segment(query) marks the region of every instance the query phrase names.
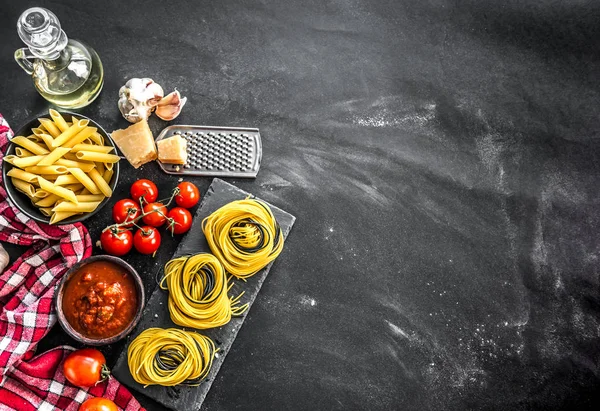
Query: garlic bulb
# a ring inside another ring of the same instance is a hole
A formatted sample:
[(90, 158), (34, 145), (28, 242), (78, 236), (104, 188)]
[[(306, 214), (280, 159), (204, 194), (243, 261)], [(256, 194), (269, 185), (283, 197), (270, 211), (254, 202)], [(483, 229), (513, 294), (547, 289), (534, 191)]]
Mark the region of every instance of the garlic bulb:
[(161, 86), (149, 78), (131, 78), (119, 91), (119, 97), (118, 106), (121, 113), (128, 122), (135, 123), (147, 119), (150, 115), (155, 107), (164, 96), (164, 92)]
[(1, 274), (8, 265), (10, 261), (9, 256), (7, 252), (1, 244), (0, 245), (0, 272)]
[(168, 121), (172, 120), (177, 117), (180, 113), (188, 98), (181, 98), (179, 91), (175, 91), (161, 99), (156, 107), (156, 115), (163, 120)]

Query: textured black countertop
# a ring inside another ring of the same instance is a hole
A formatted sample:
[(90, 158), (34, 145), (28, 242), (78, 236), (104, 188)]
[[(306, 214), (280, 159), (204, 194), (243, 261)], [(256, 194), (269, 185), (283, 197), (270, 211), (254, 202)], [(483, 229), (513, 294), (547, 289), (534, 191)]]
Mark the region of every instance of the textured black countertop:
[[(116, 107), (118, 89), (129, 77), (151, 77), (169, 91), (176, 88), (190, 100), (174, 123), (260, 127), (265, 151), (257, 180), (228, 180), (298, 217), (281, 258), (276, 262), (204, 403), (203, 410), (305, 409), (332, 410), (596, 409), (600, 394), (600, 240), (600, 137), (600, 6), (598, 2), (394, 0), (165, 2), (152, 0), (133, 5), (118, 1), (24, 1), (3, 3), (0, 18), (0, 110), (14, 127), (48, 108), (11, 56), (20, 45), (15, 22), (26, 6), (41, 5), (56, 12), (68, 36), (90, 43), (103, 58), (106, 80), (100, 99), (82, 111), (110, 130), (126, 126)], [(167, 240), (154, 260), (133, 254), (126, 259), (144, 275), (148, 291), (153, 290), (155, 272), (175, 250), (177, 239)], [(165, 191), (177, 182), (152, 163), (136, 171), (126, 165), (113, 204), (136, 178), (150, 177)], [(38, 349), (73, 342), (56, 326)], [(111, 217), (104, 211), (87, 224), (94, 240)], [(113, 364), (121, 347), (117, 344), (104, 350)], [(167, 124), (155, 118), (150, 125), (156, 133)], [(138, 398), (150, 410), (162, 409), (143, 397)], [(203, 192), (211, 180), (195, 178)]]

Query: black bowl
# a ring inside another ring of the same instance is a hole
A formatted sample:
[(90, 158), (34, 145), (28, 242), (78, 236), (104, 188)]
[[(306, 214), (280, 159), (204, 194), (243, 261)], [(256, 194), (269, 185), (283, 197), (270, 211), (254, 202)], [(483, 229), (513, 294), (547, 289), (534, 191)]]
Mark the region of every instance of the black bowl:
[[(99, 346), (113, 343), (123, 338), (133, 330), (141, 318), (145, 303), (145, 295), (143, 282), (135, 269), (125, 261), (117, 257), (106, 255), (99, 255), (90, 257), (79, 262), (69, 269), (64, 275), (57, 287), (54, 298), (54, 302), (57, 314), (57, 318), (59, 323), (66, 333), (76, 340), (87, 345)], [(65, 287), (70, 278), (81, 268), (86, 265), (96, 261), (106, 261), (114, 263), (124, 268), (133, 278), (136, 286), (137, 296), (137, 304), (136, 315), (126, 329), (113, 336), (100, 339), (95, 339), (84, 336), (73, 328), (66, 318), (64, 314), (62, 303)]]
[[(6, 162), (2, 161), (2, 176), (8, 197), (15, 206), (27, 216), (39, 222), (50, 223), (50, 217), (45, 216), (33, 205), (28, 197), (16, 189), (7, 175), (8, 171), (14, 166)], [(114, 152), (117, 153), (117, 147), (109, 135), (99, 124), (85, 116), (76, 113), (64, 112), (59, 112), (66, 121), (70, 121), (73, 115), (80, 119), (89, 119), (89, 125), (97, 128), (98, 133), (104, 137), (106, 145), (111, 144), (114, 148)], [(59, 222), (58, 225), (70, 224), (83, 221), (97, 213), (110, 200), (106, 197), (95, 210), (91, 212), (73, 216)], [(37, 117), (29, 121), (16, 132), (15, 136), (27, 136), (31, 134), (31, 129), (39, 126), (38, 118), (43, 117), (49, 118), (49, 114)], [(113, 175), (109, 185), (114, 192), (119, 176), (119, 164), (117, 161), (113, 168)], [(16, 145), (10, 142), (6, 155), (15, 154)]]

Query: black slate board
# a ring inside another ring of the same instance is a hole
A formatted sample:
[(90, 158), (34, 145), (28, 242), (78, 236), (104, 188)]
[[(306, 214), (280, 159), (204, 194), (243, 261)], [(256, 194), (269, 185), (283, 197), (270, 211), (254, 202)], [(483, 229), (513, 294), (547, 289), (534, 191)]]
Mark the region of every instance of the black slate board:
[[(123, 349), (113, 370), (113, 375), (121, 382), (131, 388), (152, 398), (166, 406), (176, 410), (196, 410), (200, 408), (244, 321), (245, 316), (235, 317), (225, 326), (215, 329), (197, 331), (212, 338), (220, 350), (215, 358), (210, 372), (207, 378), (199, 387), (174, 387), (150, 386), (145, 388), (133, 380), (127, 364), (127, 349), (132, 339), (146, 329), (152, 327), (168, 328), (172, 327), (183, 328), (176, 325), (170, 320), (168, 308), (168, 292), (157, 287), (149, 300), (139, 325), (129, 338), (128, 342)], [(229, 202), (245, 198), (250, 194), (220, 179), (214, 179), (204, 197), (201, 205), (196, 213), (192, 227), (173, 255), (174, 258), (183, 255), (210, 251), (201, 228), (202, 220), (216, 210)], [(229, 295), (237, 295), (242, 291), (246, 291), (241, 302), (252, 305), (273, 263), (271, 263), (262, 270), (250, 278), (246, 282), (236, 281)], [(285, 239), (294, 224), (295, 217), (288, 213), (269, 204), (281, 228)]]

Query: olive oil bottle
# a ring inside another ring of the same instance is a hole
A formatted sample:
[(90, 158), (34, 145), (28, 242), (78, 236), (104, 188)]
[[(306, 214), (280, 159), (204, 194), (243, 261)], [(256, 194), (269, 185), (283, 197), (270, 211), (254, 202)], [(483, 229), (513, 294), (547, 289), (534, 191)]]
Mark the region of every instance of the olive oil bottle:
[(32, 78), (37, 91), (48, 101), (61, 108), (74, 109), (86, 106), (96, 99), (102, 89), (104, 74), (102, 64), (98, 55), (92, 48), (79, 41), (69, 39), (61, 28), (59, 20), (53, 13), (46, 9), (38, 7), (34, 7), (23, 12), (18, 21), (17, 28), (20, 38), (29, 47), (20, 49), (15, 52), (15, 60)]

